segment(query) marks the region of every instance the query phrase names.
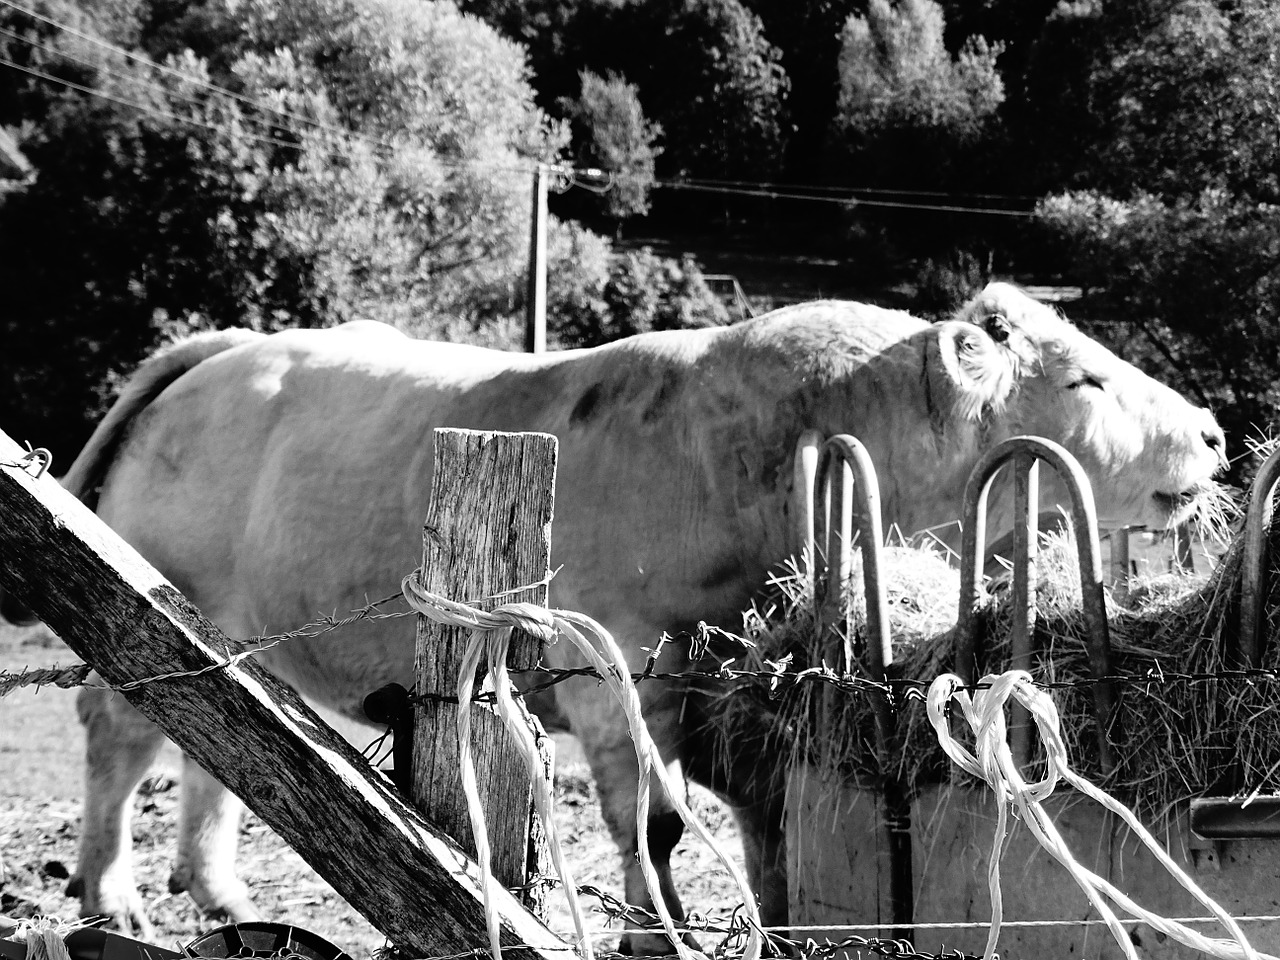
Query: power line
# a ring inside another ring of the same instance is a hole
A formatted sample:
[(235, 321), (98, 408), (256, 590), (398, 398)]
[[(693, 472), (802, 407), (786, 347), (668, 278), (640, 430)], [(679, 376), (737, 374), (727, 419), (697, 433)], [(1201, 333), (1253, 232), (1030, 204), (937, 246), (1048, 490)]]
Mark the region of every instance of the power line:
[(1038, 200), (1038, 196), (1027, 194), (1017, 195), (996, 193), (960, 192), (908, 189), (806, 184), (699, 178), (682, 178), (681, 182), (700, 185), (750, 187), (777, 190), (802, 190), (821, 193), (864, 193), (878, 195), (891, 195), (933, 197), (948, 199), (991, 199), (1017, 201)]
[[(872, 188), (846, 188), (818, 185), (811, 186), (737, 180), (684, 178), (653, 180), (652, 186), (714, 194), (838, 204), (842, 206), (1031, 218), (1033, 211), (868, 198), (859, 194), (879, 196), (907, 196), (1015, 200), (1035, 199), (1029, 196)], [(0, 0), (0, 4), (122, 57), (256, 110), (300, 122), (344, 139), (362, 142), (378, 150), (394, 152), (396, 148), (386, 141), (273, 106), (150, 59), (60, 22), (12, 0)], [(0, 63), (39, 78), (159, 116), (231, 134), (225, 127), (155, 108), (76, 83), (0, 58)], [(577, 168), (570, 165), (553, 165), (550, 169), (566, 178), (570, 185), (598, 193), (606, 192), (628, 176), (591, 168)], [(116, 77), (197, 103), (195, 98), (120, 72), (103, 63), (96, 62), (0, 28), (1, 32), (17, 40), (104, 71)], [(530, 175), (535, 165), (521, 166), (476, 160), (452, 161), (437, 157), (435, 162), (448, 169), (481, 169)], [(301, 145), (245, 131), (261, 142), (296, 148)], [(591, 187), (580, 178), (607, 177), (608, 181), (600, 187)], [(302, 140), (303, 132), (281, 123), (289, 133)]]
[[(363, 142), (381, 152), (392, 153), (397, 149), (393, 144), (346, 128), (338, 127), (276, 107), (160, 63), (83, 32), (9, 0), (0, 0), (0, 5), (9, 7), (133, 61), (242, 104), (255, 110), (302, 122), (347, 141)], [(227, 128), (181, 116), (62, 79), (6, 59), (0, 59), (0, 63), (48, 81), (62, 84), (76, 90), (159, 116), (195, 124), (230, 134)], [(120, 78), (198, 103), (195, 98), (121, 73), (108, 66), (18, 35), (5, 31), (19, 41), (100, 69)], [(450, 160), (436, 156), (433, 161), (443, 168), (454, 170), (488, 169), (493, 172), (530, 175), (536, 164), (516, 165), (506, 161)], [(250, 133), (251, 137), (267, 142), (297, 147), (292, 144)], [(301, 141), (304, 133), (286, 124), (278, 124)]]
[[(218, 132), (230, 134), (235, 132), (223, 126), (191, 117), (184, 116), (158, 108), (148, 106), (71, 81), (63, 79), (17, 63), (0, 55), (0, 65), (7, 66), (46, 81), (56, 83), (77, 91), (91, 95), (156, 116), (202, 127)], [(294, 149), (298, 148), (300, 144), (245, 131), (245, 135), (268, 144)]]
[[(63, 32), (121, 56), (131, 61), (241, 103), (252, 108), (304, 123), (340, 136), (362, 140), (370, 145), (390, 151), (395, 150), (392, 145), (343, 128), (336, 127), (311, 118), (269, 105), (198, 77), (190, 75), (65, 24), (11, 0), (0, 0), (0, 4), (54, 27)], [(49, 49), (42, 44), (19, 36), (15, 39)], [(62, 55), (66, 55), (85, 63), (91, 62), (60, 51), (52, 51)]]
[(700, 183), (689, 180), (659, 180), (654, 181), (655, 186), (709, 193), (837, 204), (851, 208), (862, 206), (878, 208), (989, 215), (1026, 218), (1035, 217), (1034, 211), (965, 206), (945, 204), (917, 203), (863, 198), (853, 195), (846, 197), (836, 197), (771, 190), (764, 187), (750, 188), (746, 187), (712, 186), (710, 182)]
[[(168, 98), (177, 97), (197, 107), (207, 102), (192, 94), (184, 93), (177, 89), (164, 86), (114, 68), (103, 61), (96, 60), (54, 47), (42, 42), (32, 40), (4, 27), (0, 27), (0, 34), (61, 57), (70, 59), (138, 87), (157, 92)], [(119, 98), (118, 102), (149, 112), (157, 113), (157, 108)], [(104, 93), (96, 88), (89, 89), (55, 77), (57, 81), (98, 95)], [(26, 71), (43, 79), (53, 76), (28, 67)], [(295, 130), (289, 129), (290, 133), (298, 134)], [(225, 132), (226, 128), (214, 127)], [(160, 113), (166, 116), (175, 116), (172, 114)], [(9, 65), (15, 64), (6, 60)]]

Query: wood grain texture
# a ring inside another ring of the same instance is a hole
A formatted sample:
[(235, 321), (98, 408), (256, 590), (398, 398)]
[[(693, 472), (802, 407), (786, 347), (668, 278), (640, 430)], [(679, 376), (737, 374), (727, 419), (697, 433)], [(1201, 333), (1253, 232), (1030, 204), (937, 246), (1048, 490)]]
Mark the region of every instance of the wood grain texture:
[[(431, 592), (485, 609), (520, 600), (546, 606), (557, 448), (556, 437), (534, 433), (509, 434), (437, 428), (432, 492), (425, 524), (422, 585)], [(441, 625), (419, 616), (415, 662), (417, 692), (430, 698), (416, 707), (411, 796), (419, 808), (474, 856), (474, 841), (459, 772), (456, 685), (470, 631)], [(510, 888), (523, 886), (531, 875), (547, 871), (543, 845), (529, 840), (543, 835), (533, 813), (529, 776), (516, 745), (489, 703), (473, 703), (471, 745), (492, 853), (491, 866), (497, 881)], [(511, 639), (508, 667), (518, 670), (536, 665), (542, 655), (540, 641), (518, 630)]]
[[(443, 832), (403, 801), (384, 776), (375, 770), (292, 691), (249, 658), (231, 667), (216, 666), (239, 648), (119, 537), (48, 475), (36, 480), (18, 466), (23, 450), (0, 431), (0, 586), (26, 604), (115, 687), (164, 674), (209, 670), (198, 675), (159, 680), (128, 689), (123, 695), (192, 757), (239, 796), (345, 898), (391, 940), (420, 957), (457, 955), (487, 942), (477, 867)], [(504, 891), (498, 901), (508, 958), (567, 957), (566, 946)]]

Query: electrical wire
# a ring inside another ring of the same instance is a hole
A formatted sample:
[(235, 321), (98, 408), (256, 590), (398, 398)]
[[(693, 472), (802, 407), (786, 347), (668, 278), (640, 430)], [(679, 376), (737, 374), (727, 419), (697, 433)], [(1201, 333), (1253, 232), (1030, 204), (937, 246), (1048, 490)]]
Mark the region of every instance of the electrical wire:
[[(723, 195), (836, 204), (851, 209), (858, 207), (1027, 218), (1035, 217), (1034, 211), (952, 204), (875, 199), (886, 195), (973, 199), (1029, 200), (1029, 196), (872, 188), (844, 188), (821, 185), (811, 186), (700, 178), (648, 180), (652, 187)], [(0, 4), (129, 60), (261, 112), (296, 121), (348, 141), (360, 141), (380, 151), (394, 152), (396, 147), (387, 141), (276, 107), (133, 52), (54, 19), (12, 0), (0, 0)], [(38, 78), (159, 116), (230, 134), (230, 129), (147, 105), (66, 80), (0, 57), (0, 63)], [(602, 195), (630, 178), (625, 174), (561, 164), (547, 164), (548, 170), (567, 180), (567, 189), (575, 186)], [(0, 32), (14, 39), (104, 71), (116, 77), (198, 103), (194, 97), (122, 73), (106, 65), (0, 28)], [(514, 173), (525, 176), (532, 172), (532, 166), (476, 160), (454, 161), (437, 158), (437, 162), (446, 169), (487, 169), (495, 173)], [(265, 143), (295, 148), (301, 145), (246, 131), (246, 135)], [(285, 124), (278, 125), (301, 140), (303, 133)], [(588, 181), (607, 177), (606, 183), (595, 185)]]

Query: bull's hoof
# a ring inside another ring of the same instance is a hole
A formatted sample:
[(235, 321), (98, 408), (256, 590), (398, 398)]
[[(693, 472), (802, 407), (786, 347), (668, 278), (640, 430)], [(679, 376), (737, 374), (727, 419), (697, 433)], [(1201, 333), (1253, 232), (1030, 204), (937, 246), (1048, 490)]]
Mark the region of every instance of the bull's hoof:
[(129, 936), (144, 940), (154, 940), (154, 928), (146, 913), (140, 896), (135, 890), (116, 896), (100, 896), (96, 899), (85, 897), (86, 884), (80, 876), (74, 876), (67, 884), (67, 894), (81, 898), (80, 918), (93, 922), (105, 929), (117, 930)]
[(263, 916), (249, 897), (247, 885), (238, 880), (220, 886), (226, 891), (220, 894), (215, 893), (213, 887), (196, 883), (176, 870), (169, 878), (168, 889), (173, 894), (188, 892), (204, 917), (214, 921), (235, 924), (262, 920)]

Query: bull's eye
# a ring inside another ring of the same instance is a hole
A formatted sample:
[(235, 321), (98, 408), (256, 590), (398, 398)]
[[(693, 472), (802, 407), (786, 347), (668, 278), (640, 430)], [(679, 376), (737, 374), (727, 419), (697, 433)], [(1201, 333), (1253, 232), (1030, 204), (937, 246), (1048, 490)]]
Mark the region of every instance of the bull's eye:
[(986, 332), (998, 343), (1008, 342), (1011, 332), (1011, 327), (1007, 318), (1000, 314), (993, 314), (986, 319), (985, 324)]
[(1100, 390), (1104, 389), (1103, 383), (1098, 379), (1091, 375), (1084, 375), (1068, 385), (1068, 389), (1077, 389), (1083, 387), (1089, 387)]

